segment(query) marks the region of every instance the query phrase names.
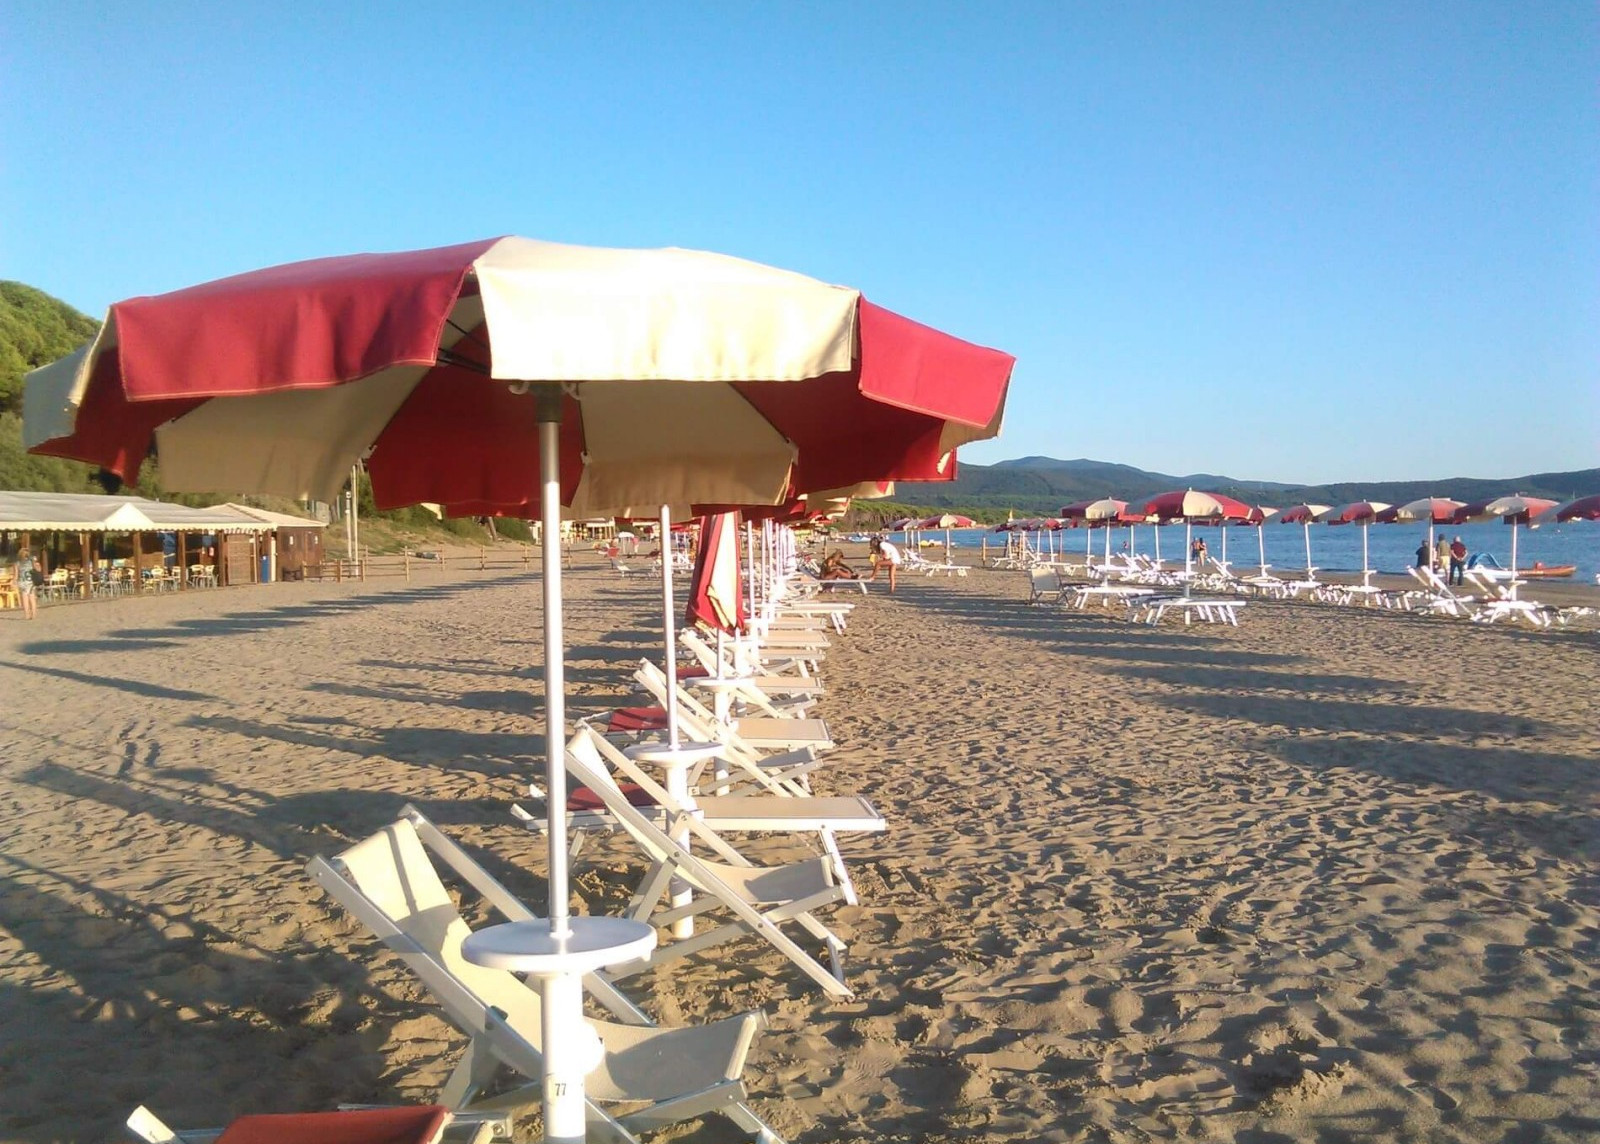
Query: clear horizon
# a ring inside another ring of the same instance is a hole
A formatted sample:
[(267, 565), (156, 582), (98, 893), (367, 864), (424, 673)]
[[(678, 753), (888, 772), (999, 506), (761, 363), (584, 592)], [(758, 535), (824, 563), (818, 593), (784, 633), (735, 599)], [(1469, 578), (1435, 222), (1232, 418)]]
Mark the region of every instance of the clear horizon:
[(0, 58), (0, 270), (99, 318), (111, 302), (301, 258), (432, 246), (509, 233), (604, 246), (688, 246), (721, 251), (857, 287), (880, 305), (1018, 357), (1002, 438), (963, 450), (969, 464), (1033, 455), (1116, 456), (1147, 470), (1301, 482), (1449, 479), (1438, 474), (1568, 472), (1600, 464), (1600, 103), (1600, 8), (1575, 1), (1515, 7), (1472, 2), (1291, 7), (1244, 0), (1194, 8), (1098, 9), (1023, 2), (997, 9), (887, 3), (849, 12), (707, 3), (561, 8), (491, 5), (455, 15), (445, 35), (431, 11), (326, 10), (314, 16), (256, 2), (201, 9), (159, 2), (136, 7), (26, 6), (12, 13)]

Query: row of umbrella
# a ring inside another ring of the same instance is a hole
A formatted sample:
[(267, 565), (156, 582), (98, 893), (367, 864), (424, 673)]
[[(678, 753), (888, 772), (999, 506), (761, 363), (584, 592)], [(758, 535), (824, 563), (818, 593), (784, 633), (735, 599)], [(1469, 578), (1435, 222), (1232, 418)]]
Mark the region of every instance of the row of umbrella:
[(1108, 527), (1118, 525), (1185, 523), (1187, 542), (1189, 526), (1197, 523), (1261, 525), (1267, 522), (1302, 525), (1306, 531), (1306, 568), (1312, 570), (1309, 527), (1313, 523), (1362, 525), (1363, 531), (1363, 578), (1370, 575), (1366, 529), (1373, 523), (1428, 523), (1430, 547), (1436, 526), (1500, 519), (1512, 526), (1512, 567), (1516, 567), (1518, 525), (1600, 518), (1600, 494), (1582, 497), (1562, 504), (1549, 499), (1516, 495), (1495, 497), (1469, 503), (1442, 497), (1424, 497), (1399, 506), (1373, 501), (1359, 501), (1340, 506), (1301, 504), (1282, 509), (1245, 503), (1221, 494), (1188, 489), (1163, 493), (1139, 502), (1105, 497), (1064, 505), (1057, 517), (1018, 519), (995, 527), (997, 531), (1034, 531), (1078, 527)]

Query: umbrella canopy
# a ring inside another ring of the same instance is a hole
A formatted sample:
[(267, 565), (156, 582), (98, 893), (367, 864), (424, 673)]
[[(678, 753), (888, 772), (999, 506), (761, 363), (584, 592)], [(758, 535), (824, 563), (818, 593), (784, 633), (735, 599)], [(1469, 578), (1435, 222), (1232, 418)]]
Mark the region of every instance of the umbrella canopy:
[(853, 290), (722, 255), (682, 250), (610, 250), (508, 238), (395, 254), (364, 254), (291, 264), (114, 305), (93, 343), (27, 377), (23, 437), (34, 452), (87, 461), (134, 483), (146, 454), (156, 453), (169, 489), (250, 491), (332, 500), (353, 462), (365, 456), (377, 504), (388, 507), (427, 502), (498, 512), (538, 504), (543, 538), (545, 744), (552, 974), (545, 977), (546, 1134), (582, 1137), (582, 1052), (557, 1050), (582, 1015), (573, 944), (604, 952), (640, 940), (621, 919), (570, 917), (567, 865), (564, 682), (558, 533), (563, 504), (572, 515), (627, 514), (631, 505), (776, 504), (789, 495), (872, 480), (953, 478), (956, 446), (997, 434), (1013, 360), (875, 307)]
[(1558, 506), (1558, 501), (1515, 494), (1470, 503), (1462, 506), (1454, 513), (1453, 523), (1463, 523), (1501, 518), (1512, 524), (1526, 524), (1532, 518)]
[(974, 527), (975, 522), (972, 518), (957, 514), (943, 514), (926, 517), (917, 522), (915, 526), (922, 529), (949, 529)]
[(1128, 507), (1128, 502), (1109, 498), (1076, 502), (1062, 507), (1059, 511), (1059, 517), (1070, 520), (1085, 521), (1121, 521)]
[(1144, 516), (1173, 521), (1179, 520), (1192, 521), (1203, 519), (1244, 521), (1250, 519), (1251, 507), (1225, 495), (1191, 490), (1182, 490), (1163, 493), (1142, 502), (1133, 502)]
[(429, 502), (488, 509), (538, 503), (537, 466), (530, 461), (537, 405), (507, 381), (583, 382), (581, 403), (571, 391), (561, 401), (562, 501), (576, 516), (658, 503), (772, 504), (784, 495), (869, 480), (953, 478), (952, 448), (996, 433), (1012, 359), (929, 329), (866, 301), (855, 291), (726, 256), (686, 250), (610, 250), (508, 238), (399, 254), (358, 255), (292, 264), (113, 306), (94, 343), (31, 376), (25, 395), (25, 438), (34, 451), (98, 464), (132, 484), (153, 445), (166, 487), (179, 491), (240, 490), (332, 499), (353, 462), (365, 454), (379, 507)]
[(1434, 525), (1454, 522), (1456, 511), (1465, 506), (1462, 502), (1442, 497), (1424, 497), (1401, 505), (1388, 507), (1379, 512), (1377, 518), (1380, 522), (1391, 523), (1427, 522)]
[(1549, 521), (1562, 522), (1574, 520), (1600, 520), (1600, 494), (1593, 494), (1566, 502), (1539, 514), (1540, 522)]

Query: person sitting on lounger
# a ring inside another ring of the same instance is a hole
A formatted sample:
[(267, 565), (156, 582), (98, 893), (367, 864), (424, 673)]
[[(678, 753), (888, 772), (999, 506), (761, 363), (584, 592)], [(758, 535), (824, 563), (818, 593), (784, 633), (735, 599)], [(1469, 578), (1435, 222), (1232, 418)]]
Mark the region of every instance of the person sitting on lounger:
[(850, 579), (858, 579), (857, 573), (845, 563), (841, 549), (834, 549), (826, 555), (820, 569), (819, 578), (823, 580)]

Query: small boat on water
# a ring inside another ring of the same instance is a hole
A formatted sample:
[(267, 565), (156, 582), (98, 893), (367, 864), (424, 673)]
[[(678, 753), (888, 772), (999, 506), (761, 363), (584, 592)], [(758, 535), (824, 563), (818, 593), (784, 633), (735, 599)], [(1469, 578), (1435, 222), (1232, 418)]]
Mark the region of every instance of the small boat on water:
[(1576, 565), (1572, 564), (1562, 565), (1546, 565), (1541, 562), (1536, 562), (1530, 567), (1518, 569), (1515, 574), (1519, 577), (1543, 579), (1550, 578), (1568, 578), (1573, 576), (1576, 570)]

